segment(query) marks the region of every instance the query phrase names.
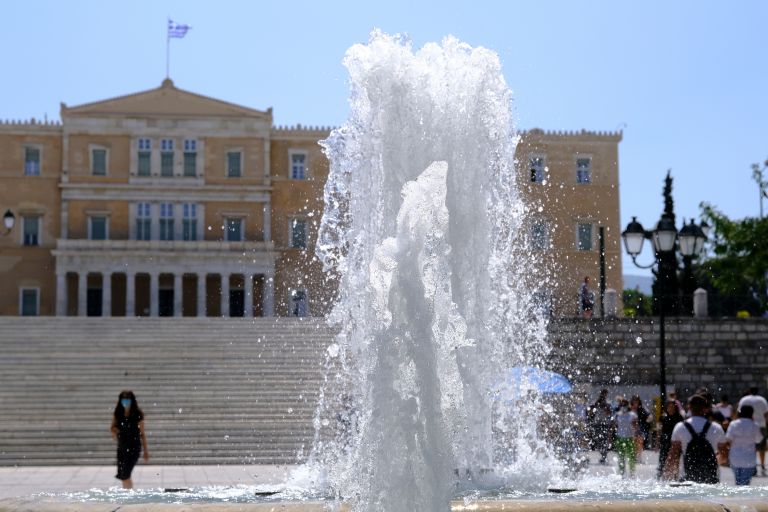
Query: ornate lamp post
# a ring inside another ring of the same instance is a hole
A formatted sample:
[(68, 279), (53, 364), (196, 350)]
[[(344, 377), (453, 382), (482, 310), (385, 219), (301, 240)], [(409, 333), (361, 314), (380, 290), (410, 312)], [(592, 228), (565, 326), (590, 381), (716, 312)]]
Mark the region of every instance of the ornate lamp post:
[[(684, 258), (690, 258), (702, 252), (706, 236), (704, 228), (708, 230), (709, 226), (697, 226), (692, 219), (689, 225), (684, 225), (678, 234), (671, 216), (663, 215), (653, 231), (646, 231), (634, 216), (622, 235), (626, 251), (630, 255), (636, 267), (647, 269), (659, 264), (660, 255), (676, 251), (676, 241), (679, 242), (679, 251)], [(661, 291), (659, 299), (659, 347), (660, 351), (659, 368), (659, 387), (662, 404), (666, 398), (666, 368), (665, 325), (666, 303), (668, 286), (666, 282), (668, 276), (662, 272), (657, 272)], [(635, 260), (641, 252), (645, 238), (652, 240), (654, 251), (654, 261), (648, 265), (641, 265)]]
[(4, 222), (5, 231), (0, 234), (4, 236), (8, 235), (12, 230), (15, 224), (15, 216), (10, 209), (6, 211), (3, 217), (3, 224)]

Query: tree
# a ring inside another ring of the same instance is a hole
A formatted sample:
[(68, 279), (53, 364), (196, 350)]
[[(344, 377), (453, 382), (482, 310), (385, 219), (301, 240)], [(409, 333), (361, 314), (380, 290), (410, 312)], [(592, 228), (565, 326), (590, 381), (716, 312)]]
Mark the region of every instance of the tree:
[(624, 314), (627, 317), (643, 317), (652, 316), (652, 298), (636, 289), (625, 289), (623, 292)]
[[(655, 278), (652, 287), (654, 302), (654, 312), (658, 313), (661, 308), (669, 315), (676, 315), (679, 311), (679, 299), (680, 291), (677, 273), (678, 267), (677, 250), (664, 253), (657, 253), (658, 264), (653, 273)], [(668, 170), (663, 191), (664, 203), (663, 215), (670, 217), (675, 225), (674, 202), (672, 196), (672, 182), (671, 171)]]
[(713, 226), (713, 255), (701, 264), (701, 272), (705, 273), (714, 291), (729, 302), (731, 306), (749, 311), (753, 315), (761, 315), (768, 310), (768, 219), (748, 217), (738, 221), (731, 220), (713, 206), (702, 202), (701, 207), (704, 219)]

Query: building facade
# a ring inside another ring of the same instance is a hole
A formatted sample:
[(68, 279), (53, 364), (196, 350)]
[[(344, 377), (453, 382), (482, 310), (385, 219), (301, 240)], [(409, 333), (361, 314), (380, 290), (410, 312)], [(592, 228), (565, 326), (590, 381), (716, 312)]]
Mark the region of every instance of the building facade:
[[(335, 292), (312, 251), (322, 210), (323, 189), (329, 165), (317, 142), (329, 135), (329, 128), (275, 128), (271, 110), (254, 110), (179, 89), (167, 78), (159, 88), (75, 107), (61, 106), (61, 122), (0, 122), (0, 209), (12, 211), (16, 218), (15, 229), (0, 238), (0, 315), (160, 316), (219, 316), (324, 315)], [(557, 269), (560, 276), (538, 291), (557, 314), (566, 314), (580, 275), (598, 276), (597, 226), (606, 226), (607, 282), (612, 287), (621, 290), (618, 214), (618, 134), (556, 134), (535, 130), (525, 133), (518, 149), (519, 186), (530, 202), (544, 205), (531, 225), (531, 243), (544, 265)]]

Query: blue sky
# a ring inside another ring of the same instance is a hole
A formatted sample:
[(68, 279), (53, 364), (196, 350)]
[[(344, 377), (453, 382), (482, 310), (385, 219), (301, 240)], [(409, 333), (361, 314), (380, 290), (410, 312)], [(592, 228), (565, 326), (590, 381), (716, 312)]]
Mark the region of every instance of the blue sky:
[[(751, 178), (750, 164), (768, 159), (768, 2), (677, 1), (613, 2), (594, 1), (424, 2), (392, 0), (385, 2), (224, 1), (212, 2), (134, 0), (130, 2), (18, 0), (4, 3), (0, 29), (6, 75), (0, 81), (0, 118), (58, 117), (60, 101), (74, 105), (159, 86), (165, 74), (165, 30), (167, 17), (194, 26), (185, 39), (171, 41), (171, 78), (181, 88), (259, 109), (274, 108), (275, 124), (340, 125), (347, 117), (347, 83), (341, 60), (349, 45), (366, 41), (372, 28), (409, 35), (416, 47), (451, 34), (472, 45), (489, 47), (499, 53), (508, 83), (515, 93), (518, 128), (625, 130), (620, 149), (621, 210), (622, 228), (635, 214), (647, 228), (657, 221), (662, 209), (661, 191), (666, 170), (672, 168), (677, 219), (699, 215), (699, 202), (708, 200), (734, 219), (759, 214), (758, 190)], [(624, 273), (638, 273), (629, 262), (625, 257)]]

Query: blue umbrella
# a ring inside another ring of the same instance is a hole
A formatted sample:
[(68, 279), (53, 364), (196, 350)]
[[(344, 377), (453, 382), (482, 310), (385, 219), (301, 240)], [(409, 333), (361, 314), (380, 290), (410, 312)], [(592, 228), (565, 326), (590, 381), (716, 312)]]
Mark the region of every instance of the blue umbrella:
[(572, 385), (565, 376), (557, 373), (533, 367), (513, 367), (507, 371), (505, 377), (499, 384), (497, 388), (500, 391), (511, 391), (513, 395), (517, 396), (521, 391), (530, 390), (536, 390), (543, 393), (569, 393), (572, 389)]

